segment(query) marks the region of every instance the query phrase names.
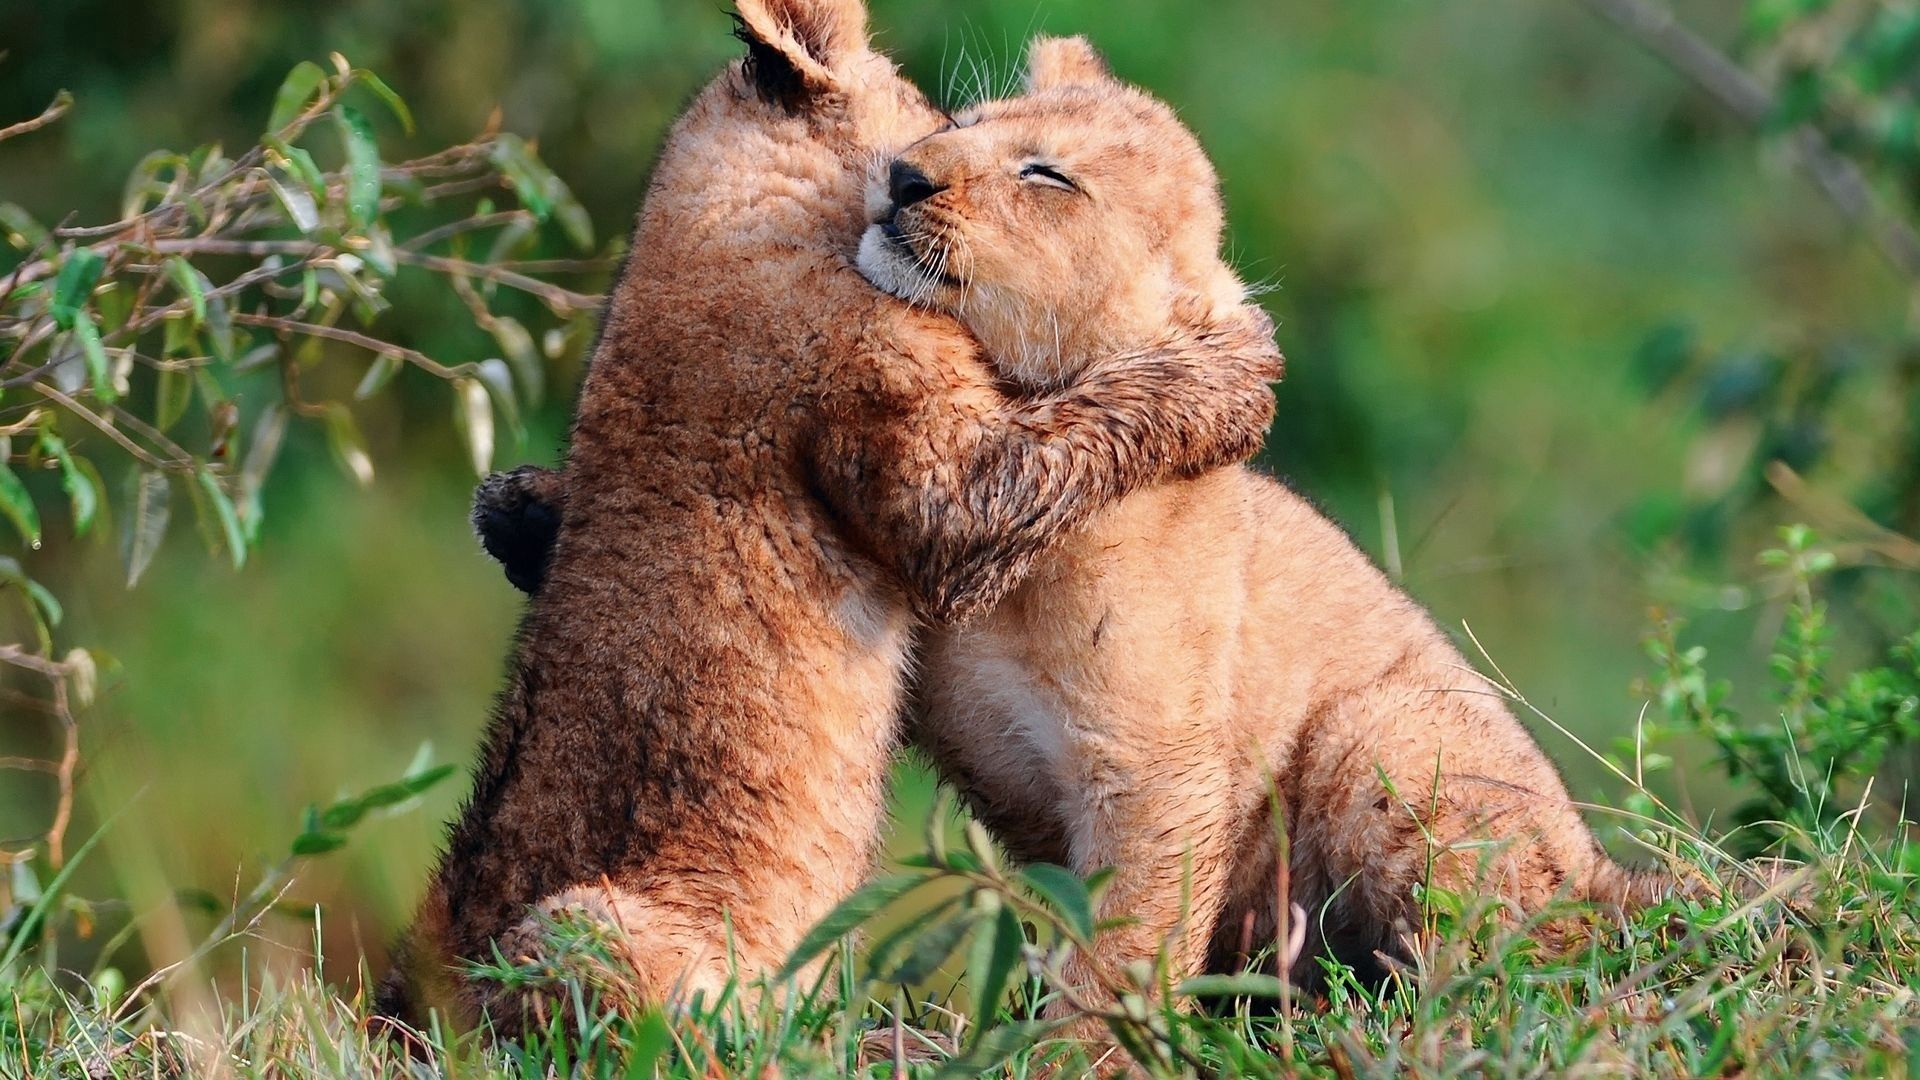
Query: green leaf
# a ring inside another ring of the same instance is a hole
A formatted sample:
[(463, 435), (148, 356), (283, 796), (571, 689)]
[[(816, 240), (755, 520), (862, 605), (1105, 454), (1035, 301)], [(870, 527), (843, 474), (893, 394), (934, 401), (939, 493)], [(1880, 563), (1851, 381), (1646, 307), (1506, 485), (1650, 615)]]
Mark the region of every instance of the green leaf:
[(564, 186), (561, 194), (555, 198), (554, 213), (563, 231), (579, 250), (592, 250), (594, 237), (591, 219), (585, 208)]
[(299, 116), (315, 93), (325, 83), (327, 76), (322, 68), (310, 61), (302, 61), (289, 72), (276, 93), (268, 121), (267, 132), (278, 135)]
[(49, 428), (42, 428), (38, 442), (43, 453), (57, 461), (61, 469), (63, 486), (69, 495), (76, 534), (83, 536), (89, 531), (98, 508), (98, 495), (91, 477), (79, 467), (61, 437)]
[(901, 954), (916, 942), (928, 926), (948, 913), (962, 901), (963, 895), (958, 894), (948, 897), (899, 924), (866, 948), (867, 976), (870, 981), (888, 981), (899, 963)]
[(1866, 126), (1880, 154), (1892, 161), (1909, 167), (1920, 158), (1920, 112), (1910, 104), (1902, 102), (1882, 102), (1867, 115)]
[(964, 909), (957, 915), (920, 934), (903, 962), (885, 976), (887, 981), (908, 985), (917, 985), (927, 980), (950, 958), (964, 937), (978, 919), (978, 914), (971, 909)]
[(968, 973), (974, 992), (973, 1013), (975, 1024), (971, 1041), (976, 1045), (985, 1032), (990, 1029), (1000, 1001), (1021, 955), (1026, 936), (1012, 909), (1002, 902), (991, 918), (980, 921), (970, 947)]
[(0, 202), (0, 225), (12, 233), (15, 245), (24, 249), (31, 249), (51, 242), (51, 236), (48, 230), (23, 208), (12, 202)]
[(359, 803), (367, 810), (383, 808), (402, 804), (414, 797), (415, 793), (403, 781), (377, 786), (363, 794)]
[(297, 857), (313, 856), (327, 853), (343, 847), (348, 840), (345, 836), (334, 832), (314, 831), (304, 833), (295, 838), (291, 847), (291, 854)]
[(1069, 926), (1086, 941), (1094, 936), (1094, 917), (1090, 895), (1081, 879), (1070, 871), (1052, 864), (1037, 863), (1023, 869), (1020, 876), (1033, 891), (1049, 903), (1052, 908), (1065, 918)]
[(1822, 112), (1825, 96), (1825, 88), (1820, 70), (1809, 67), (1789, 69), (1780, 80), (1773, 110), (1765, 122), (1770, 130), (1782, 131), (1814, 120)]
[(372, 72), (364, 69), (357, 69), (352, 72), (354, 77), (382, 100), (402, 126), (406, 134), (412, 135), (416, 129), (411, 112), (401, 96), (384, 81)]
[(27, 575), (19, 561), (11, 557), (0, 557), (0, 583), (18, 586), (28, 599), (30, 606), (30, 613), (40, 625), (42, 639), (47, 638), (51, 628), (57, 626), (63, 618), (64, 612), (58, 600), (44, 587)]
[(524, 441), (525, 436), (512, 371), (504, 360), (497, 358), (489, 358), (479, 363), (475, 370), (476, 377), (486, 388), (496, 411), (517, 440)]
[(290, 413), (283, 404), (277, 402), (264, 409), (255, 424), (241, 469), (239, 483), (240, 490), (250, 497), (258, 494), (282, 447)]
[(1861, 80), (1862, 87), (1871, 91), (1879, 91), (1912, 73), (1916, 52), (1920, 52), (1920, 9), (1910, 5), (1882, 6), (1870, 23), (1860, 42), (1863, 57)]
[(191, 377), (187, 372), (172, 368), (165, 368), (158, 372), (155, 387), (155, 411), (153, 422), (160, 431), (166, 431), (179, 421), (190, 405), (193, 385)]
[(671, 1030), (665, 1017), (657, 1010), (649, 1010), (627, 1029), (628, 1053), (624, 1075), (627, 1080), (651, 1080), (661, 1059), (672, 1045), (673, 1039)]
[(130, 476), (129, 511), (123, 516), (122, 549), (123, 561), (127, 569), (127, 587), (132, 588), (145, 573), (165, 536), (170, 516), (170, 484), (165, 474), (152, 469), (140, 469)]
[(123, 187), (122, 218), (137, 216), (144, 209), (149, 201), (157, 201), (166, 198), (174, 184), (160, 182), (157, 177), (162, 170), (170, 168), (176, 170), (175, 184), (187, 180), (188, 167), (186, 157), (169, 151), (159, 150), (145, 154), (130, 173)]
[(327, 183), (325, 177), (308, 151), (303, 148), (286, 143), (276, 138), (266, 137), (262, 143), (277, 154), (291, 178), (299, 181), (313, 201), (319, 202), (325, 199)]
[(367, 400), (381, 391), (405, 365), (404, 359), (399, 353), (388, 352), (377, 355), (354, 391), (355, 400)]
[(95, 397), (105, 403), (112, 403), (119, 396), (113, 384), (111, 366), (97, 328), (90, 314), (82, 313), (74, 324), (72, 330), (74, 338), (80, 343)]
[(39, 549), (41, 541), (41, 530), (39, 518), (29, 492), (19, 477), (8, 464), (0, 461), (0, 509), (32, 549)]
[(280, 343), (276, 341), (264, 341), (252, 348), (232, 362), (230, 370), (232, 374), (242, 374), (263, 368), (279, 361), (281, 349)]
[(477, 380), (468, 378), (455, 379), (455, 416), (456, 426), (468, 449), (471, 462), (478, 476), (485, 477), (490, 470), (494, 449), (493, 413), (487, 389)]
[(508, 134), (497, 138), (491, 157), (524, 206), (541, 222), (556, 218), (569, 239), (581, 250), (590, 250), (593, 244), (593, 232), (590, 217), (563, 180), (549, 168), (519, 136)]
[(398, 272), (398, 259), (390, 232), (384, 225), (375, 222), (366, 232), (367, 244), (356, 253), (381, 277), (390, 278)]
[(361, 799), (351, 799), (334, 803), (323, 810), (319, 816), (319, 824), (323, 829), (336, 831), (348, 829), (359, 822), (370, 807)]
[(11, 864), (10, 873), (13, 896), (12, 900), (17, 904), (32, 905), (38, 901), (43, 894), (37, 875), (33, 872), (31, 860), (22, 859)]
[(41, 584), (30, 578), (25, 578), (23, 582), (24, 589), (33, 601), (48, 627), (57, 627), (64, 618), (64, 611), (62, 606), (54, 595)]
[(370, 811), (399, 805), (412, 799), (453, 773), (455, 767), (446, 765), (406, 777), (399, 781), (374, 787), (353, 798), (339, 801), (318, 812), (316, 829), (336, 831), (350, 828), (356, 824)]
[(787, 981), (845, 936), (863, 924), (875, 914), (931, 878), (925, 874), (885, 875), (868, 883), (838, 905), (804, 936), (774, 981)]
[(548, 178), (551, 174), (520, 137), (512, 134), (503, 134), (497, 138), (490, 157), (525, 207), (539, 219), (544, 222), (551, 212), (552, 202), (549, 196)]
[(1181, 982), (1176, 991), (1179, 995), (1189, 997), (1279, 999), (1283, 994), (1283, 981), (1275, 976), (1256, 973), (1241, 973), (1229, 975), (1206, 975), (1189, 978)]
[(326, 407), (325, 424), (330, 448), (337, 462), (361, 486), (368, 486), (374, 481), (374, 467), (363, 437), (351, 412), (345, 405), (334, 403)]
[(986, 830), (977, 820), (968, 819), (964, 827), (964, 834), (969, 850), (982, 866), (990, 872), (997, 872), (998, 864), (993, 842)]
[(212, 472), (202, 465), (196, 469), (196, 479), (200, 488), (212, 505), (233, 566), (237, 570), (243, 568), (246, 560), (247, 550), (245, 539), (233, 502)]
[(283, 184), (269, 173), (268, 182), (270, 190), (297, 229), (303, 234), (310, 235), (319, 227), (321, 221), (316, 200), (309, 192)]
[(1749, 30), (1761, 37), (1774, 37), (1799, 20), (1816, 13), (1830, 4), (1832, 0), (1752, 0), (1746, 11), (1746, 20)]
[(933, 1076), (938, 1080), (960, 1080), (977, 1077), (994, 1070), (1016, 1054), (1035, 1045), (1047, 1037), (1061, 1025), (1042, 1021), (1026, 1021), (996, 1026), (979, 1034), (973, 1045), (965, 1054), (948, 1060)]
[(62, 329), (75, 329), (86, 301), (103, 274), (106, 260), (102, 255), (88, 248), (75, 248), (62, 261), (56, 280), (50, 312), (57, 326)]
[(456, 773), (456, 765), (444, 764), (433, 767), (410, 772), (401, 782), (411, 794), (420, 794), (438, 785)]
[(488, 328), (500, 346), (515, 377), (523, 399), (536, 405), (543, 399), (545, 387), (545, 369), (544, 362), (530, 334), (522, 323), (509, 316), (495, 316)]
[(205, 322), (207, 317), (207, 301), (206, 294), (210, 287), (203, 275), (184, 258), (177, 256), (167, 258), (165, 265), (167, 274), (189, 301), (194, 316), (192, 326), (196, 328)]
[(171, 358), (193, 354), (198, 343), (197, 329), (190, 318), (182, 315), (172, 315), (162, 321), (163, 333), (162, 358)]
[(366, 117), (350, 106), (343, 104), (335, 107), (334, 112), (345, 150), (347, 201), (350, 226), (362, 229), (377, 217), (381, 190), (380, 163), (374, 132)]

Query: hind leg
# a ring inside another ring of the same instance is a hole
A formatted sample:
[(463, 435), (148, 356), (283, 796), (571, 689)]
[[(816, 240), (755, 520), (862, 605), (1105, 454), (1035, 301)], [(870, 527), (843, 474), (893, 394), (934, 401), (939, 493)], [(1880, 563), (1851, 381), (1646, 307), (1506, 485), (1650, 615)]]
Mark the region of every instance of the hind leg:
[(1314, 917), (1318, 947), (1343, 959), (1409, 956), (1427, 922), (1418, 887), (1497, 898), (1512, 912), (1534, 914), (1558, 896), (1579, 894), (1606, 862), (1551, 765), (1520, 724), (1481, 688), (1446, 667), (1415, 668), (1404, 682), (1368, 687), (1348, 695), (1304, 731), (1289, 784), (1296, 876), (1312, 885), (1322, 903)]

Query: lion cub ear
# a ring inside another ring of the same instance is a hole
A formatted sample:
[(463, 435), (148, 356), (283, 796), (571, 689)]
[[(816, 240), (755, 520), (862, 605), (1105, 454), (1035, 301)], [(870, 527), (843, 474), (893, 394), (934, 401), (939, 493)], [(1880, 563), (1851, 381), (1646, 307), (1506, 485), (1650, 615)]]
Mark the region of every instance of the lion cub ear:
[(1095, 86), (1110, 85), (1116, 82), (1104, 59), (1085, 38), (1080, 36), (1064, 37), (1038, 36), (1031, 41), (1028, 51), (1027, 90), (1031, 93), (1067, 86)]
[(748, 73), (762, 96), (793, 109), (811, 95), (833, 91), (840, 85), (837, 76), (868, 45), (867, 14), (863, 0), (736, 0), (736, 35), (748, 48)]

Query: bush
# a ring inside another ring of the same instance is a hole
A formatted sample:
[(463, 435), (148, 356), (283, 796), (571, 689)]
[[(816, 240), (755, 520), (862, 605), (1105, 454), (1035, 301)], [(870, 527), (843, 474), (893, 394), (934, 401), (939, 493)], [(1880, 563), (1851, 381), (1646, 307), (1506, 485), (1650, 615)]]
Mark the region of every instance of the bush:
[[(25, 255), (0, 278), (0, 510), (27, 549), (77, 540), (116, 521), (127, 587), (139, 584), (186, 501), (208, 549), (242, 568), (262, 526), (261, 497), (292, 423), (317, 425), (348, 476), (369, 484), (376, 469), (355, 420), (353, 404), (387, 392), (405, 368), (442, 383), (477, 474), (491, 467), (498, 432), (519, 433), (523, 408), (544, 395), (546, 363), (585, 344), (599, 300), (552, 280), (608, 266), (609, 252), (578, 259), (526, 259), (526, 250), (555, 228), (583, 252), (593, 244), (590, 224), (568, 190), (524, 140), (491, 127), (467, 142), (402, 162), (383, 161), (369, 110), (410, 128), (407, 106), (378, 77), (335, 56), (331, 72), (307, 62), (294, 68), (276, 94), (261, 143), (232, 158), (218, 146), (148, 153), (128, 179), (121, 219), (102, 225), (42, 224), (17, 205), (0, 202), (0, 235)], [(57, 757), (0, 763), (53, 776), (59, 794), (38, 845), (3, 854), (9, 864), (37, 858), (56, 873), (63, 865), (80, 746), (78, 717), (91, 705), (112, 664), (83, 645), (59, 641), (62, 606), (21, 557), (0, 556), (0, 586), (18, 602), (0, 662), (24, 680), (32, 706), (51, 717), (60, 739)], [(499, 353), (476, 361), (442, 362), (380, 332), (388, 287), (404, 275), (430, 279), (451, 293)], [(0, 141), (24, 137), (60, 119), (72, 103), (64, 94), (35, 119), (0, 129)], [(507, 293), (539, 302), (532, 326), (505, 311)], [(364, 364), (356, 384), (342, 383), (337, 368)], [(354, 386), (337, 398), (327, 387)]]
[[(1778, 571), (1790, 598), (1770, 663), (1778, 714), (1745, 721), (1727, 705), (1733, 687), (1707, 673), (1705, 648), (1679, 644), (1680, 621), (1666, 620), (1646, 644), (1658, 673), (1648, 688), (1666, 718), (1647, 727), (1649, 742), (1677, 732), (1708, 739), (1725, 774), (1754, 792), (1734, 810), (1740, 848), (1750, 853), (1772, 847), (1789, 836), (1827, 836), (1843, 824), (1850, 830), (1862, 824), (1876, 773), (1890, 756), (1907, 754), (1920, 744), (1920, 630), (1893, 644), (1884, 663), (1842, 675), (1834, 671), (1826, 604), (1816, 597), (1817, 584), (1838, 566), (1834, 555), (1818, 546), (1810, 529), (1798, 526), (1783, 530), (1784, 546), (1764, 552), (1761, 563)], [(1875, 806), (1871, 811), (1887, 817), (1887, 807)]]

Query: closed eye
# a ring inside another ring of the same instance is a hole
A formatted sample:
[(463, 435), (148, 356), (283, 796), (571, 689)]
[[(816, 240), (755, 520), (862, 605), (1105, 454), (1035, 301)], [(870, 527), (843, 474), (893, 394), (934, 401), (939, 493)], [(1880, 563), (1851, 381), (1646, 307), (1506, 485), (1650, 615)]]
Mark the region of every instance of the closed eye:
[(1079, 191), (1078, 186), (1067, 176), (1050, 166), (1035, 163), (1026, 165), (1020, 172), (1021, 179), (1069, 191)]

